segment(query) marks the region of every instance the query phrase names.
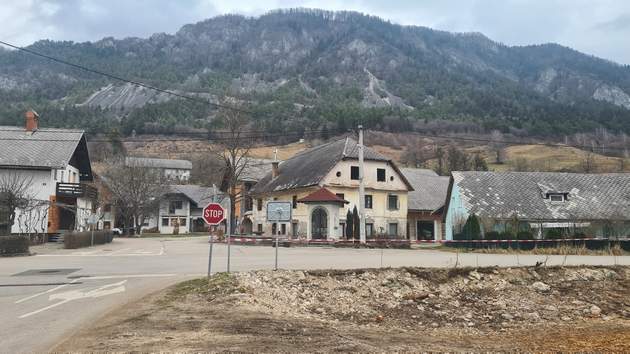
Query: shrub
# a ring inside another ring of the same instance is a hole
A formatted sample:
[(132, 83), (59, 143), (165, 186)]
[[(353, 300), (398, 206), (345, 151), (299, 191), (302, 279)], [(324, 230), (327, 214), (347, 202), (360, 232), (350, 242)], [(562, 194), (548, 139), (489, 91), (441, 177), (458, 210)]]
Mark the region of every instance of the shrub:
[[(92, 238), (92, 232), (73, 232), (64, 235), (64, 248), (68, 249), (72, 249), (91, 246)], [(113, 233), (108, 230), (103, 231), (94, 231), (94, 245), (103, 244), (112, 242), (113, 237)]]
[(499, 236), (499, 239), (504, 240), (511, 240), (515, 239), (514, 233), (513, 235), (510, 231), (502, 231)]
[(573, 238), (578, 239), (582, 239), (587, 238), (586, 234), (583, 232), (577, 232), (573, 234)]
[(499, 240), (500, 238), (500, 233), (496, 231), (489, 231), (491, 232), (486, 232), (484, 236), (486, 240)]
[(519, 240), (533, 240), (534, 238), (534, 236), (532, 232), (530, 231), (520, 231), (519, 233), (518, 231), (517, 238)]
[(465, 240), (477, 240), (481, 239), (481, 230), (478, 218), (475, 214), (471, 214), (468, 218), (463, 228), (462, 232)]
[(558, 239), (562, 238), (562, 234), (560, 230), (558, 229), (548, 229), (545, 233), (545, 239)]
[(10, 255), (27, 254), (29, 253), (29, 247), (30, 241), (28, 237), (24, 236), (16, 236), (12, 235), (10, 236), (0, 236), (0, 256)]

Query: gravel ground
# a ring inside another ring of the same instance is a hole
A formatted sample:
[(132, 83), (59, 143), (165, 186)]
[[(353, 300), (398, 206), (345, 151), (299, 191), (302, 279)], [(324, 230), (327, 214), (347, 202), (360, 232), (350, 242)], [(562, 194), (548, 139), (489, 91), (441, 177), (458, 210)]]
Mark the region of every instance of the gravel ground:
[(93, 351), (232, 351), (259, 352), (298, 351), (302, 352), (363, 351), (504, 351), (513, 350), (536, 351), (630, 351), (630, 267), (579, 267), (551, 268), (539, 267), (506, 269), (490, 268), (449, 270), (412, 268), (341, 271), (262, 271), (215, 275), (209, 282), (203, 279), (186, 282), (127, 307), (107, 317), (96, 327), (82, 331), (62, 345), (58, 350)]

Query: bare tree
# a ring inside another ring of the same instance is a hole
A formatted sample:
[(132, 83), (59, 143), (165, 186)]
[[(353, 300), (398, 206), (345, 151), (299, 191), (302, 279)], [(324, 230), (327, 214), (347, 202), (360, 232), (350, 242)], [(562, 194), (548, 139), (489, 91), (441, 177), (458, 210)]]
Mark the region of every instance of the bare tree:
[(503, 134), (497, 130), (493, 130), (491, 133), (492, 148), (495, 156), (495, 164), (503, 164), (505, 161), (505, 155), (504, 148), (505, 146)]
[(581, 168), (582, 172), (587, 173), (591, 173), (595, 172), (596, 168), (595, 156), (593, 152), (589, 151), (587, 151), (581, 163)]
[(236, 109), (221, 108), (217, 115), (215, 123), (222, 133), (221, 139), (217, 139), (215, 146), (214, 153), (224, 165), (224, 174), (223, 187), (224, 191), (228, 193), (230, 200), (230, 219), (231, 230), (235, 230), (235, 203), (243, 197), (244, 190), (238, 186), (241, 174), (247, 167), (250, 161), (249, 154), (254, 142), (252, 138), (247, 136), (244, 132), (250, 125), (249, 116), (240, 102), (234, 99), (224, 99), (224, 106), (236, 107)]
[(33, 183), (32, 178), (15, 172), (10, 172), (0, 176), (0, 225), (5, 224), (8, 229), (8, 233), (10, 233), (12, 228), (15, 223), (18, 210), (28, 208), (31, 201), (35, 199), (31, 188)]
[(159, 170), (146, 165), (131, 162), (120, 159), (111, 164), (109, 168), (104, 174), (108, 188), (111, 194), (111, 198), (117, 208), (122, 216), (126, 227), (130, 222), (134, 228), (136, 233), (140, 233), (145, 218), (155, 214), (159, 206), (160, 200), (166, 189), (165, 181), (163, 176)]

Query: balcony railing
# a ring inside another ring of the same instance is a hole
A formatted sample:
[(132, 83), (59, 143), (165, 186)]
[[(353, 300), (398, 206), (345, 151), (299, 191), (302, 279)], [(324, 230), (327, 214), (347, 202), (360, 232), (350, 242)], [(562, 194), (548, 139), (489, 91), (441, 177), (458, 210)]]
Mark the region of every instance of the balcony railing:
[(62, 183), (60, 182), (56, 184), (56, 195), (62, 197), (87, 198), (94, 200), (96, 200), (98, 196), (98, 193), (96, 188), (90, 185), (82, 183)]

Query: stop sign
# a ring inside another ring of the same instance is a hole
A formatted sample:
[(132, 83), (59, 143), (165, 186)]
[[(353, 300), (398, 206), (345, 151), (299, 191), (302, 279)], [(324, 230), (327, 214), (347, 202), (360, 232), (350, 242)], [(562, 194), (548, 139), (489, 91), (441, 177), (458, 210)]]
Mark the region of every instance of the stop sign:
[(218, 225), (224, 220), (225, 216), (225, 212), (221, 205), (217, 203), (209, 203), (203, 210), (202, 216), (206, 223), (210, 225)]

